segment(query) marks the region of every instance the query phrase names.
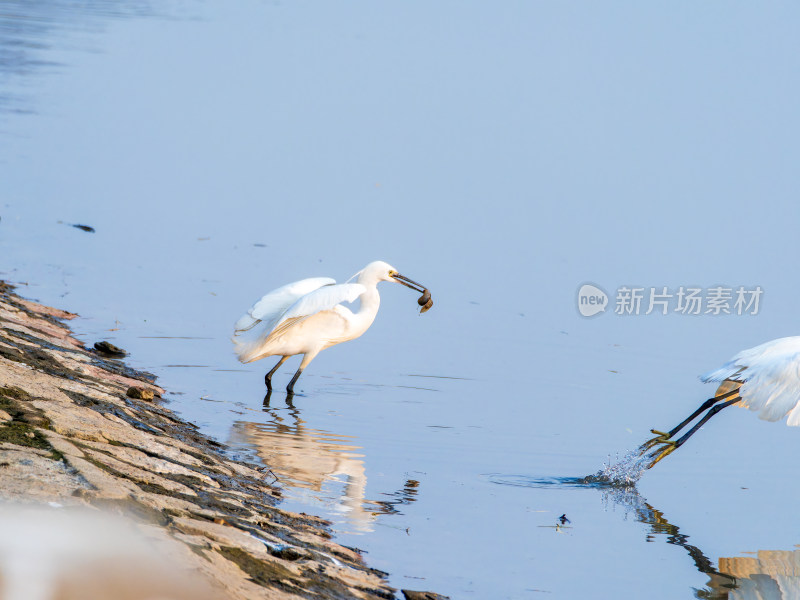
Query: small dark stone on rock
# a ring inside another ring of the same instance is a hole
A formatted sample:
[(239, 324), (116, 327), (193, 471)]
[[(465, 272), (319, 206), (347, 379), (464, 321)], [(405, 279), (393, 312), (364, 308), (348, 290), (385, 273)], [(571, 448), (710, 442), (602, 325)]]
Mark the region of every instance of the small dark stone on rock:
[(94, 347), (97, 352), (106, 356), (113, 357), (123, 357), (127, 355), (126, 351), (112, 344), (107, 341), (102, 341), (94, 344)]
[(401, 590), (406, 600), (450, 600), (449, 596), (445, 596), (431, 592), (417, 591), (405, 590)]
[(140, 399), (150, 401), (154, 399), (155, 395), (152, 389), (134, 386), (132, 386), (127, 389), (126, 395), (131, 398)]
[(308, 553), (289, 546), (279, 546), (273, 550), (269, 550), (270, 554), (278, 558), (290, 561), (295, 561), (301, 558), (309, 558), (310, 556)]

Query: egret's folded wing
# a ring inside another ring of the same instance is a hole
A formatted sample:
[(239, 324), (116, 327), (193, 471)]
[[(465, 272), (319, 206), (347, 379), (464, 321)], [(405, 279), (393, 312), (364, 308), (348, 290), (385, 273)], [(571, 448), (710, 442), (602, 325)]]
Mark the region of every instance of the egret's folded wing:
[(721, 367), (699, 377), (704, 382), (720, 382), (726, 379), (733, 379), (739, 381), (744, 381), (748, 379), (751, 373), (764, 367), (772, 364), (786, 357), (790, 357), (800, 352), (800, 336), (791, 336), (770, 341), (755, 347), (744, 350), (738, 353)]
[(774, 340), (741, 352), (720, 368), (705, 375), (701, 379), (705, 381), (721, 381), (731, 379), (744, 382), (739, 390), (742, 400), (741, 404), (751, 410), (759, 412), (759, 418), (775, 422), (788, 415), (788, 425), (800, 425), (800, 398), (796, 392), (800, 387), (800, 337), (795, 336)]
[(301, 319), (325, 310), (329, 310), (343, 302), (352, 302), (366, 290), (364, 285), (356, 283), (345, 284), (327, 285), (315, 290), (298, 299), (283, 313), (272, 331), (280, 327), (282, 323), (290, 319)]
[(335, 280), (327, 277), (317, 277), (302, 280), (285, 285), (270, 292), (264, 296), (250, 308), (246, 314), (239, 319), (235, 325), (235, 334), (241, 333), (252, 328), (261, 321), (270, 321), (278, 319), (286, 310), (300, 298), (321, 287), (335, 284)]
[(745, 366), (738, 364), (735, 359), (732, 359), (716, 370), (709, 372), (700, 376), (700, 378), (704, 383), (715, 382), (719, 383), (727, 379), (738, 381), (742, 381), (741, 373), (745, 370)]

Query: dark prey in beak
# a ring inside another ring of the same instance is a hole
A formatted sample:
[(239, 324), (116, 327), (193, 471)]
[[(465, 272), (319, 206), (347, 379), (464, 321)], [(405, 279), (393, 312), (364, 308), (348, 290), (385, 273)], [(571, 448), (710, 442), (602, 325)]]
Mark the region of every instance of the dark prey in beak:
[(391, 276), (396, 280), (396, 281), (414, 290), (422, 293), (422, 296), (418, 299), (418, 303), (421, 307), (420, 314), (424, 313), (434, 305), (429, 290), (420, 284), (398, 273)]

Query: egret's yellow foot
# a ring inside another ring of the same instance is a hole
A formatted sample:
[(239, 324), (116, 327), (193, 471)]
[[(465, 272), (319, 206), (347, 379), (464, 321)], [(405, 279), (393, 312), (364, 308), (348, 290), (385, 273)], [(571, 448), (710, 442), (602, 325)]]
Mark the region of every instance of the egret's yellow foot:
[(665, 446), (659, 450), (653, 452), (650, 456), (655, 457), (648, 467), (648, 469), (651, 468), (661, 460), (676, 450), (678, 446), (676, 442), (669, 440), (665, 442)]
[(658, 444), (665, 443), (669, 443), (669, 432), (662, 432), (651, 428), (651, 432), (658, 435), (653, 438), (649, 440), (642, 444), (639, 448), (640, 453), (642, 454), (649, 450)]

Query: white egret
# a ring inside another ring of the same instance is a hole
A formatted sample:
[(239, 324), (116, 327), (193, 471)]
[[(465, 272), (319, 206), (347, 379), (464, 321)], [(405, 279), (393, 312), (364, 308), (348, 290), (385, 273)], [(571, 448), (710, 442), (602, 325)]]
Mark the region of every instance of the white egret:
[[(358, 278), (355, 283), (336, 284), (334, 279), (323, 277), (309, 278), (283, 286), (268, 293), (257, 302), (236, 322), (233, 340), (239, 360), (244, 364), (270, 356), (280, 356), (279, 362), (264, 376), (267, 389), (272, 390), (271, 377), (290, 356), (304, 354), (301, 363), (287, 387), (287, 392), (292, 395), (294, 385), (303, 371), (320, 351), (336, 344), (357, 338), (370, 327), (378, 312), (380, 301), (377, 284), (383, 280), (400, 283), (423, 294), (419, 301), (423, 312), (432, 306), (428, 290), (421, 285), (401, 275), (390, 265), (381, 260), (370, 263), (350, 279)], [(360, 308), (355, 313), (343, 306), (342, 302), (353, 302), (360, 299)]]
[[(654, 451), (648, 455), (652, 460), (648, 469), (678, 448), (712, 417), (727, 406), (737, 405), (759, 412), (760, 419), (777, 421), (787, 417), (787, 426), (800, 426), (800, 335), (773, 340), (739, 353), (718, 369), (701, 376), (702, 382), (716, 382), (720, 384), (714, 396), (706, 401), (693, 413), (669, 432), (651, 430), (658, 435), (639, 447), (642, 454), (655, 447)], [(671, 438), (704, 412), (704, 416), (686, 433), (676, 440)]]

